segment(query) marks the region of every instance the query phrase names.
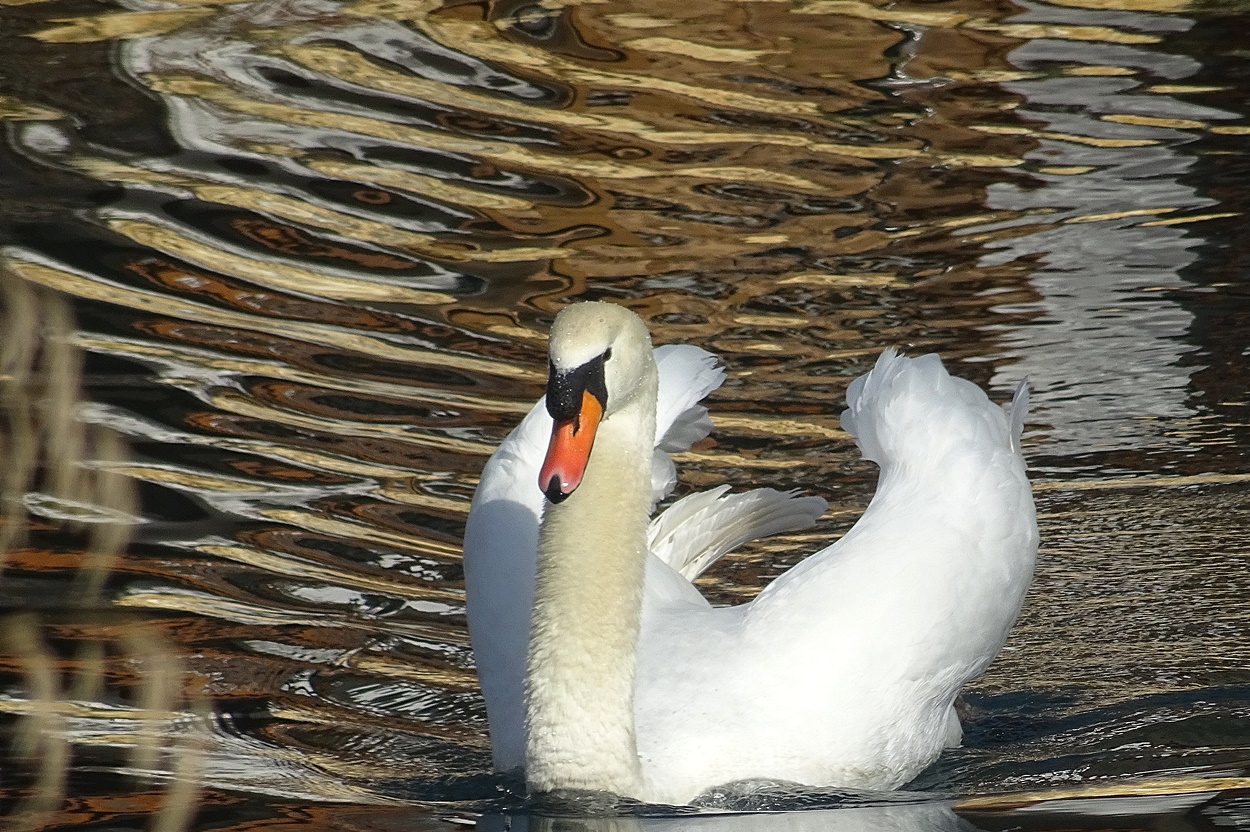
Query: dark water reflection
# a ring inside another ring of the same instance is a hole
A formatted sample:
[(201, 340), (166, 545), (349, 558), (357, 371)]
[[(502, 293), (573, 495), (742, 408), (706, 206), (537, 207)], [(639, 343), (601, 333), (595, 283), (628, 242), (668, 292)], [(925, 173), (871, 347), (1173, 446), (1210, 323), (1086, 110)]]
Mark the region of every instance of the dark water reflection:
[[(139, 825), (183, 783), (203, 825), (240, 827), (277, 818), (344, 829), (431, 825), (517, 804), (494, 781), (464, 622), (459, 538), (483, 460), (543, 389), (545, 327), (569, 298), (615, 300), (644, 316), (658, 343), (695, 342), (722, 355), (730, 379), (710, 402), (717, 432), (680, 460), (681, 492), (711, 485), (798, 487), (830, 498), (834, 508), (818, 528), (735, 553), (702, 581), (710, 597), (733, 603), (849, 526), (874, 482), (836, 422), (844, 387), (887, 345), (937, 352), (1003, 399), (1019, 376), (1032, 378), (1036, 414), (1027, 437), (1041, 511), (1043, 550), (1036, 585), (1006, 653), (967, 694), (966, 739), (913, 786), (963, 802), (791, 815), (786, 824), (909, 828), (1134, 827), (1154, 812), (1188, 825), (1243, 823), (1250, 698), (1246, 332), (1247, 67), (1242, 6), (1102, 2), (776, 3), (273, 2), (100, 7), (62, 0), (0, 4), (0, 241), (6, 271), (8, 472), (2, 604), (38, 615), (10, 621), (0, 708), (13, 729), (0, 789), (7, 804), (47, 788), (77, 797), (36, 807), (64, 827), (110, 818)], [(138, 513), (129, 544), (86, 596), (82, 577), (120, 547), (114, 520)], [(114, 452), (96, 425), (127, 437), (131, 461)], [(22, 744), (35, 719), (52, 744)], [(730, 823), (689, 817), (633, 825)]]

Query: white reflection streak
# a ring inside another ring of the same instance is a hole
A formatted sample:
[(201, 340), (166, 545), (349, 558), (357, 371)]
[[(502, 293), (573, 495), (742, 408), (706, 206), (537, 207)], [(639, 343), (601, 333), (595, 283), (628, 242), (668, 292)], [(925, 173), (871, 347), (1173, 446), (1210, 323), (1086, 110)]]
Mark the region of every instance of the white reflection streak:
[[(1194, 138), (1184, 130), (1111, 123), (1099, 120), (1104, 113), (1146, 113), (1158, 117), (1201, 120), (1231, 118), (1230, 113), (1184, 103), (1162, 94), (1130, 94), (1143, 83), (1132, 76), (1060, 76), (1003, 85), (1028, 100), (1018, 111), (1023, 118), (1043, 123), (1039, 130), (1099, 138), (1151, 140), (1159, 144), (1118, 149), (1043, 138), (1027, 158), (1047, 166), (1092, 167), (1079, 175), (1034, 174), (1046, 187), (1028, 191), (1006, 183), (989, 187), (988, 207), (1032, 214), (1028, 221), (1048, 223), (1046, 230), (989, 244), (998, 251), (983, 258), (982, 265), (991, 266), (1032, 257), (1039, 263), (1028, 279), (1042, 300), (1000, 309), (1031, 314), (1030, 323), (1003, 331), (1002, 340), (1012, 359), (993, 380), (1004, 388), (1027, 374), (1034, 390), (1036, 420), (1051, 425), (1046, 451), (1065, 453), (1180, 446), (1174, 424), (1196, 414), (1186, 402), (1192, 366), (1181, 366), (1184, 355), (1195, 348), (1184, 340), (1193, 316), (1158, 290), (1188, 286), (1178, 272), (1198, 258), (1194, 250), (1204, 240), (1181, 226), (1143, 226), (1153, 215), (1052, 225), (1070, 218), (1152, 208), (1188, 211), (1214, 204), (1180, 180), (1194, 160), (1176, 150)], [(1013, 51), (1011, 61), (1025, 70), (1067, 64), (1130, 66), (1170, 79), (1192, 76), (1201, 66), (1188, 57), (1119, 45), (1036, 39)], [(1088, 23), (1088, 11), (1036, 6), (1013, 21)], [(1187, 29), (1193, 22), (1179, 17), (1133, 13), (1133, 27), (1161, 30)], [(965, 234), (991, 230), (986, 225)]]

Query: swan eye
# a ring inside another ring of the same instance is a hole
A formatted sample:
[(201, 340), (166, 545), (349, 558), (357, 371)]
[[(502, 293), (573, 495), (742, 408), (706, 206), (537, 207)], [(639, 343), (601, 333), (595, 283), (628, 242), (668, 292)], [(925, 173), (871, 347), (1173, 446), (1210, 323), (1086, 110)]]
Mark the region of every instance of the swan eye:
[(612, 357), (612, 349), (609, 347), (603, 354), (602, 358), (605, 362)]

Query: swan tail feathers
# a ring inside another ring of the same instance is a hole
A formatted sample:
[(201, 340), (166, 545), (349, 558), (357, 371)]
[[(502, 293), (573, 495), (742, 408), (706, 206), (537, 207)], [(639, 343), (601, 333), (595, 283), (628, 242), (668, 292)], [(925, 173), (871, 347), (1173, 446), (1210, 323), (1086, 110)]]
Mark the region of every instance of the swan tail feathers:
[(652, 464), (652, 498), (657, 502), (671, 492), (676, 482), (676, 470), (668, 454), (687, 450), (694, 444), (710, 434), (712, 423), (707, 411), (699, 402), (724, 382), (725, 374), (714, 355), (692, 345), (665, 345), (655, 349), (654, 354), (658, 370), (659, 384), (657, 403), (657, 442)]
[(748, 542), (774, 534), (811, 527), (828, 507), (823, 498), (765, 488), (728, 495), (729, 486), (725, 485), (710, 490), (689, 495), (676, 502), (654, 520), (649, 529), (649, 542), (653, 553), (691, 582), (723, 555)]

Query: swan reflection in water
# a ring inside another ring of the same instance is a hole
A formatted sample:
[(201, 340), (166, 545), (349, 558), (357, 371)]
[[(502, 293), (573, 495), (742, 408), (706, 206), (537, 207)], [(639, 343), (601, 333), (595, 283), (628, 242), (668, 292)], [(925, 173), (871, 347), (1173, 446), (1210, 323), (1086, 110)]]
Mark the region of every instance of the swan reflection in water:
[(777, 813), (706, 814), (658, 817), (548, 817), (533, 815), (486, 815), (480, 818), (476, 827), (479, 832), (979, 832), (979, 828), (957, 814), (945, 802), (921, 802)]

